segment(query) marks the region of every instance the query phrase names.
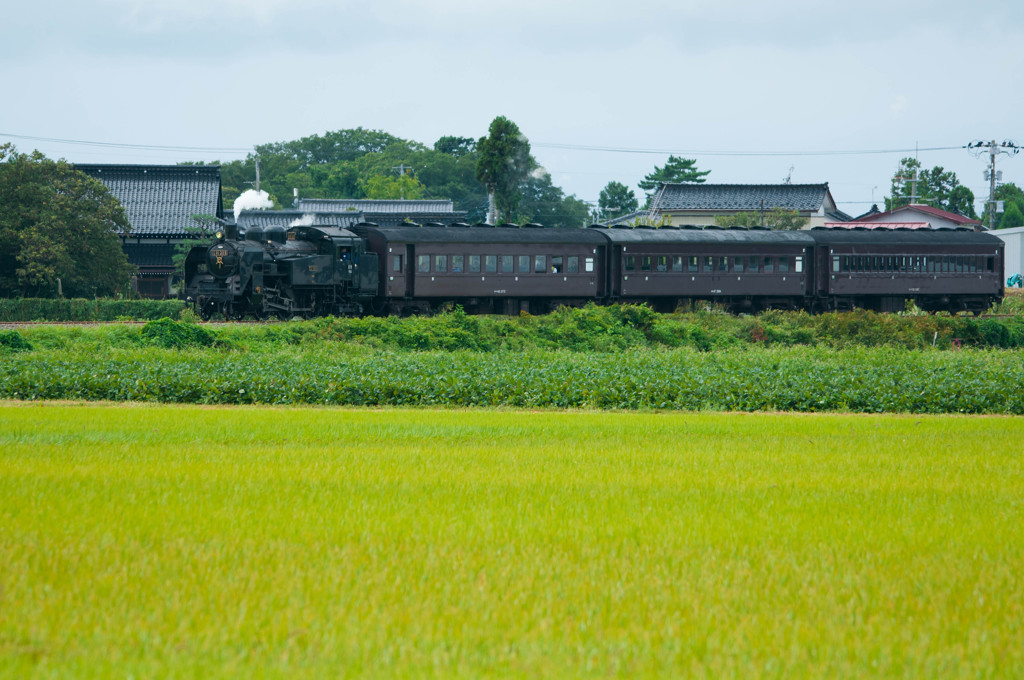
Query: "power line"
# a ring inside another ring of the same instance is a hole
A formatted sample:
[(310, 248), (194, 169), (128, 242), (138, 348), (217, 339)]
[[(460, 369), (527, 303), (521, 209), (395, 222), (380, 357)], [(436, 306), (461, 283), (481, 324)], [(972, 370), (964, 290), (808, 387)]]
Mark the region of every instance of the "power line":
[(4, 133), (0, 132), (0, 137), (54, 143), (111, 148), (138, 150), (186, 152), (193, 153), (251, 153), (251, 148), (209, 147), (175, 146), (117, 143), (42, 137)]
[(690, 150), (686, 151), (594, 146), (539, 142), (531, 142), (531, 146), (543, 148), (584, 151), (662, 155), (741, 157), (767, 157), (812, 156), (865, 155), (877, 155), (899, 153), (908, 153), (920, 151), (935, 151), (958, 150), (966, 148), (964, 145), (920, 148), (907, 148), (868, 150), (794, 151), (770, 151), (766, 152), (744, 151), (731, 152), (727, 151), (706, 151)]

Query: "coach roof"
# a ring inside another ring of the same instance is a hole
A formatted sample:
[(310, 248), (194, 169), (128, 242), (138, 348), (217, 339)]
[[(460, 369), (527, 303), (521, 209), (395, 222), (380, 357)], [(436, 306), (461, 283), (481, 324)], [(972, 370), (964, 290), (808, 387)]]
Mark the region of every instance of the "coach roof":
[(814, 240), (808, 231), (779, 231), (754, 229), (750, 230), (740, 229), (644, 229), (594, 229), (595, 232), (603, 235), (614, 244), (727, 244), (734, 245), (745, 244), (768, 245), (799, 245), (808, 246), (813, 245)]
[(448, 226), (426, 226), (406, 225), (387, 227), (364, 224), (351, 228), (358, 233), (376, 233), (393, 242), (414, 243), (485, 243), (522, 244), (571, 244), (606, 245), (606, 240), (593, 230), (569, 228), (518, 228), (483, 226), (466, 227)]

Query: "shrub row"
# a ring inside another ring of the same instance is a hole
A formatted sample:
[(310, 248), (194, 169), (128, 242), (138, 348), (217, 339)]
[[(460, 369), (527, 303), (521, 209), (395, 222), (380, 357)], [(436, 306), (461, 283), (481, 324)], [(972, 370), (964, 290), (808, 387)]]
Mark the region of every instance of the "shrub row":
[(277, 356), (194, 351), (136, 350), (106, 357), (88, 353), (60, 355), (31, 352), (9, 355), (0, 365), (0, 399), (65, 399), (233, 404), (437, 405), (630, 409), (832, 411), (934, 413), (1024, 413), (1024, 365), (1014, 353), (995, 350), (951, 353), (881, 349), (834, 350), (799, 348), (700, 353), (691, 350), (629, 352), (620, 355), (561, 352), (498, 353), (460, 352), (362, 352), (346, 355), (330, 351), (294, 352)]
[(135, 320), (153, 320), (166, 317), (177, 319), (186, 307), (186, 302), (178, 300), (126, 300), (104, 299), (51, 299), (23, 298), (21, 299), (0, 299), (0, 322), (53, 321), (98, 321)]

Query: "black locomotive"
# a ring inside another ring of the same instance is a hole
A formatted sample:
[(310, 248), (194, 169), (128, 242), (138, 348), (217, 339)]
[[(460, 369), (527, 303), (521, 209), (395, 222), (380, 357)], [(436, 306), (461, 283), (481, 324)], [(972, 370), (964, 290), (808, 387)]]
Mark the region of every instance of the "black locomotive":
[(769, 308), (804, 309), (814, 312), (860, 307), (882, 311), (901, 311), (910, 299), (923, 309), (980, 312), (1002, 298), (1003, 243), (996, 236), (965, 230), (814, 229), (809, 231), (702, 228), (625, 228), (547, 229), (534, 225), (407, 225), (384, 227), (364, 222), (349, 229), (320, 226), (250, 228), (242, 239), (231, 238), (191, 250), (186, 261), (186, 294), (204, 319), (218, 312), (227, 318), (426, 313), (454, 302), (475, 313), (543, 313), (561, 305), (623, 302), (646, 303), (663, 312), (698, 301), (718, 302), (736, 311), (754, 312)]

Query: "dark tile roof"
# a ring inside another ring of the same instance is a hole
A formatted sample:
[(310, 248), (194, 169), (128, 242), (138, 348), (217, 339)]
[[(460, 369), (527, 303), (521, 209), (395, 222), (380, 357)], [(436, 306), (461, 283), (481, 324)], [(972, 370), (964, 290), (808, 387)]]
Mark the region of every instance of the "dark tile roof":
[(249, 209), (240, 212), (237, 222), (238, 231), (244, 234), (245, 230), (252, 226), (264, 227), (274, 225), (288, 227), (301, 220), (304, 224), (322, 226), (331, 226), (346, 229), (365, 220), (361, 212), (342, 213), (332, 212), (314, 212), (299, 210), (263, 210)]
[(810, 185), (794, 184), (766, 184), (756, 185), (734, 184), (705, 184), (667, 183), (661, 185), (653, 200), (653, 208), (659, 211), (746, 211), (769, 210), (777, 207), (804, 212), (814, 212), (821, 209), (828, 193), (828, 183)]
[(185, 234), (185, 227), (197, 226), (191, 216), (195, 214), (210, 215), (223, 219), (220, 166), (175, 166), (76, 164), (75, 168), (103, 182), (121, 203), (132, 227), (131, 236), (179, 237)]
[(176, 248), (174, 244), (158, 243), (133, 243), (125, 242), (122, 247), (130, 263), (134, 264), (142, 270), (148, 270), (159, 269), (169, 271), (173, 268), (173, 258)]

